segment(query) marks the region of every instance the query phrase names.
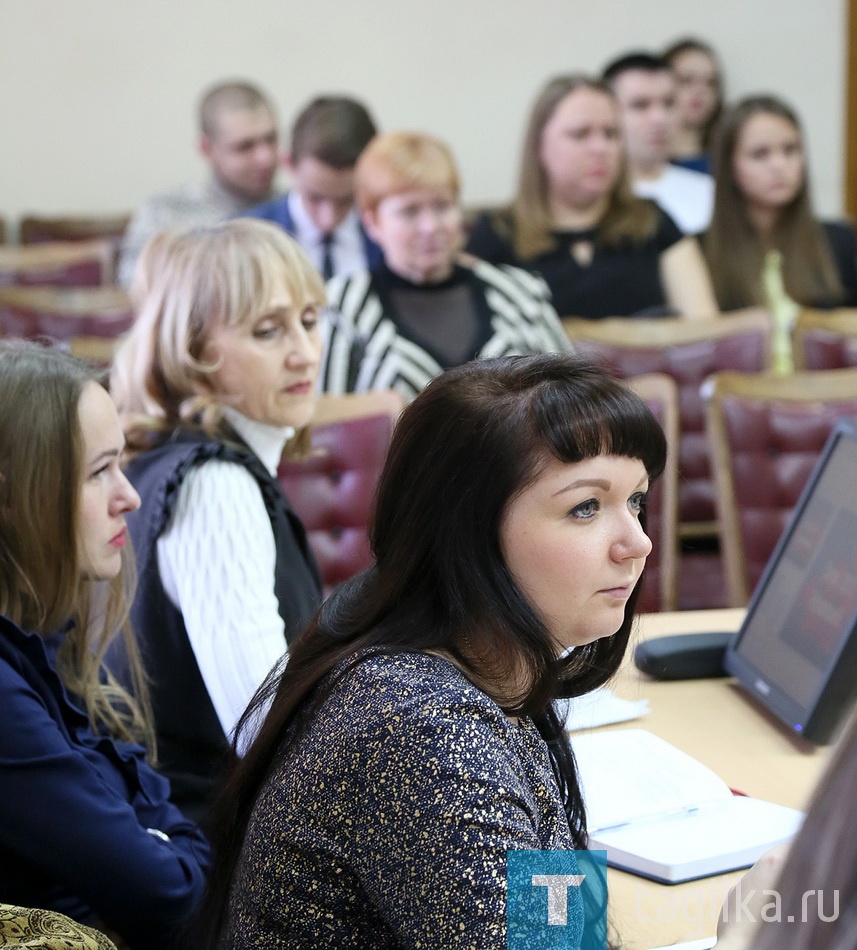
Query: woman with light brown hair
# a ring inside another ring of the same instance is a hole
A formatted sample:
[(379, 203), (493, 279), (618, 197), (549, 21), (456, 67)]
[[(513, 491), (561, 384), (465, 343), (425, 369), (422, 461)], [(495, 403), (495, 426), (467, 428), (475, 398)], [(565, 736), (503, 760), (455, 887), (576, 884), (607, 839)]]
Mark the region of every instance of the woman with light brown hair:
[[(139, 497), (118, 466), (124, 442), (116, 410), (94, 369), (57, 350), (22, 341), (0, 340), (0, 647), (0, 705), (4, 711), (0, 742), (0, 891), (7, 902), (53, 910), (112, 931), (129, 947), (173, 947), (177, 930), (203, 894), (209, 847), (198, 829), (169, 802), (169, 784), (149, 767), (139, 740), (149, 740), (145, 680), (127, 622), (132, 572), (128, 571), (126, 516), (139, 507)], [(105, 670), (104, 656), (119, 630), (125, 637), (137, 702)]]
[(470, 253), (496, 264), (512, 264), (540, 274), (551, 289), (554, 307), (561, 315), (598, 319), (606, 317), (678, 314), (697, 318), (717, 312), (703, 258), (695, 239), (683, 236), (674, 221), (653, 202), (633, 196), (630, 188), (615, 98), (606, 84), (577, 74), (555, 77), (542, 89), (531, 112), (522, 153), (517, 193), (510, 207), (478, 219), (468, 244)]
[(713, 150), (716, 185), (714, 214), (703, 244), (720, 306), (725, 311), (751, 306), (766, 306), (772, 311), (778, 331), (774, 334), (778, 367), (787, 370), (791, 358), (787, 326), (800, 306), (828, 307), (857, 305), (857, 249), (853, 227), (843, 222), (818, 222), (813, 213), (801, 128), (796, 114), (784, 101), (768, 95), (747, 97), (725, 112)]
[(450, 150), (438, 139), (422, 133), (397, 132), (376, 136), (360, 156), (355, 173), (357, 203), (365, 229), (383, 251), (383, 261), (372, 269), (329, 281), (328, 291), (335, 318), (325, 325), (327, 337), (320, 378), (322, 391), (333, 395), (391, 388), (409, 402), (442, 370), (486, 356), (539, 354), (570, 347), (542, 282), (524, 271), (461, 258), (463, 238), (458, 175)]

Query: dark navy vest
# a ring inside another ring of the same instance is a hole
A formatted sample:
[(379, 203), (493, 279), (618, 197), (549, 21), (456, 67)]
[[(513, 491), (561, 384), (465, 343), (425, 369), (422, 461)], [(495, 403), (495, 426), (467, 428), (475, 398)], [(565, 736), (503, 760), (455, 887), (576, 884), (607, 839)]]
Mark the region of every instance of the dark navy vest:
[(231, 758), (229, 745), (199, 671), (181, 614), (164, 591), (159, 574), (156, 543), (169, 522), (183, 478), (192, 468), (214, 459), (240, 464), (247, 469), (259, 485), (272, 525), (276, 548), (275, 588), (288, 642), (301, 630), (320, 604), (321, 579), (302, 524), (291, 509), (276, 479), (271, 476), (255, 454), (237, 439), (234, 447), (195, 432), (177, 431), (167, 442), (134, 458), (125, 471), (142, 498), (142, 507), (126, 518), (138, 566), (139, 581), (131, 617), (149, 679), (158, 745), (158, 769), (171, 780), (173, 801), (191, 817), (199, 821), (216, 794)]

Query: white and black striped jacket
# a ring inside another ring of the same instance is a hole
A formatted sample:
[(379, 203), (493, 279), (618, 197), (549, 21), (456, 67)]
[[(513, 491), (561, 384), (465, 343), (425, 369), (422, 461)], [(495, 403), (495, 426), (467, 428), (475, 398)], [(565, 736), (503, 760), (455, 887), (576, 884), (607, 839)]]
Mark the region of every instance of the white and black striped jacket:
[[(394, 314), (387, 312), (378, 286), (379, 274), (363, 271), (348, 277), (335, 277), (326, 285), (332, 314), (323, 324), (324, 349), (319, 377), (321, 391), (333, 395), (382, 389), (394, 389), (408, 401), (412, 400), (431, 379), (447, 367), (401, 331)], [(478, 261), (459, 266), (489, 314), (490, 334), (473, 358), (536, 354), (571, 350), (571, 345), (551, 304), (549, 290), (541, 278), (517, 268)]]

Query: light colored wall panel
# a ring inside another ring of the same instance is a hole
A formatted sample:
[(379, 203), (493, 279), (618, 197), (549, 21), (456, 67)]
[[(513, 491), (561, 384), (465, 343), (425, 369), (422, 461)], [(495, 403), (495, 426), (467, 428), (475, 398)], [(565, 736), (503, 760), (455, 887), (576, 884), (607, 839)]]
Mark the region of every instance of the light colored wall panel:
[(504, 200), (512, 189), (524, 116), (537, 89), (550, 74), (574, 69), (597, 70), (612, 56), (629, 47), (658, 47), (688, 31), (707, 38), (722, 52), (730, 95), (774, 89), (795, 104), (807, 125), (817, 206), (826, 215), (840, 212), (842, 203), (845, 42), (845, 0), (617, 0), (433, 0), (429, 3), (406, 0), (182, 0), (1, 0), (0, 5), (0, 213), (13, 218), (23, 212), (119, 211), (134, 206), (143, 196), (203, 173), (194, 149), (194, 107), (201, 88), (227, 75), (247, 75), (272, 92), (284, 122), (317, 91), (349, 91), (367, 100), (383, 128), (409, 127), (430, 130), (451, 142), (461, 165), (467, 203)]

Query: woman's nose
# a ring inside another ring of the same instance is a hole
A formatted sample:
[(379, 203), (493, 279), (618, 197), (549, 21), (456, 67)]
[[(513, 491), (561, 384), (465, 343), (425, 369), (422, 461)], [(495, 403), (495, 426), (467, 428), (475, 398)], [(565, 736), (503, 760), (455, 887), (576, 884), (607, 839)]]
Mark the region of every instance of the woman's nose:
[(134, 487), (124, 474), (120, 472), (119, 476), (120, 482), (116, 496), (116, 506), (119, 513), (130, 512), (138, 509), (141, 504), (140, 496)]
[(629, 522), (624, 526), (620, 536), (614, 546), (614, 555), (618, 560), (646, 558), (652, 550), (652, 543), (645, 531), (641, 522), (637, 517), (632, 515)]

